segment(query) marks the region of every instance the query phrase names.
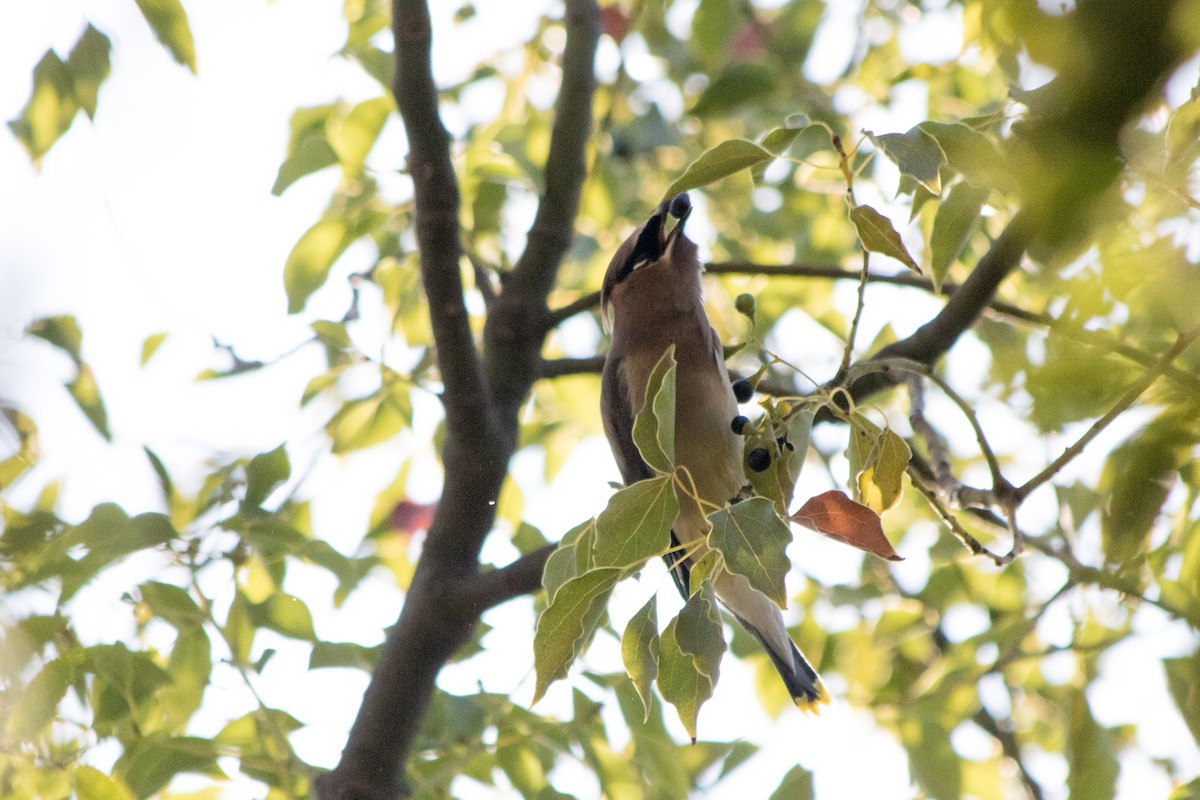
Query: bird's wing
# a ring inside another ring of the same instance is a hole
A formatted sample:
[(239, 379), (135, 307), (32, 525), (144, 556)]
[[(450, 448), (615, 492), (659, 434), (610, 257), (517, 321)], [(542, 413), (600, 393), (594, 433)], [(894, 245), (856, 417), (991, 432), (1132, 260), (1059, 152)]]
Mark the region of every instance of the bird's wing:
[(635, 445), (632, 434), (634, 418), (628, 385), (622, 367), (622, 358), (609, 356), (606, 360), (602, 376), (602, 402), (607, 411), (603, 416), (605, 432), (624, 482), (627, 486), (641, 480), (653, 477), (653, 471), (646, 463)]
[[(602, 403), (608, 412), (603, 417), (605, 432), (624, 482), (627, 486), (641, 480), (653, 477), (653, 471), (646, 463), (634, 443), (632, 433), (634, 417), (629, 397), (630, 393), (622, 368), (621, 359), (610, 355), (606, 361), (602, 377)], [(690, 564), (676, 553), (663, 556), (679, 591), (685, 599), (690, 596), (689, 586)], [(671, 534), (672, 547), (678, 548), (680, 543), (673, 530)]]

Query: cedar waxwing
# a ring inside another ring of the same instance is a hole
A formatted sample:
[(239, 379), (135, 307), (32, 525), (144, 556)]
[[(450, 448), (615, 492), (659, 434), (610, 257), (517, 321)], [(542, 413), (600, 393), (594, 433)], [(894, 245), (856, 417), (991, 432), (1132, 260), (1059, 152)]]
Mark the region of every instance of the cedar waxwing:
[[(626, 486), (653, 476), (653, 471), (642, 459), (632, 437), (634, 417), (644, 404), (647, 382), (653, 369), (671, 343), (675, 345), (676, 382), (675, 460), (690, 472), (699, 498), (721, 507), (739, 498), (746, 483), (743, 461), (743, 442), (731, 424), (739, 412), (723, 358), (722, 346), (706, 315), (702, 301), (701, 266), (696, 245), (682, 232), (692, 209), (687, 194), (682, 194), (665, 203), (617, 249), (605, 275), (601, 296), (602, 314), (612, 342), (603, 368), (601, 406), (604, 429)], [(742, 576), (722, 570), (712, 585), (719, 600), (768, 653), (796, 704), (807, 709), (829, 699), (816, 673), (788, 636), (780, 610)], [(704, 513), (691, 498), (677, 489), (680, 510), (673, 524), (672, 545), (691, 545), (706, 538), (709, 526)], [(702, 545), (683, 561), (676, 552), (665, 557), (674, 579), (685, 599), (689, 596), (689, 570), (708, 550)], [(679, 222), (667, 233), (668, 215), (675, 216)]]

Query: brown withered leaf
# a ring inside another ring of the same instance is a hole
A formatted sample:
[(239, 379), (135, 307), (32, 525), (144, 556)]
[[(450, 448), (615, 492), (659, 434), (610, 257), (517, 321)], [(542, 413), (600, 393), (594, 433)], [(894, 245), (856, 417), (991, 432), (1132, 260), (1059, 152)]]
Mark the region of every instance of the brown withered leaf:
[(895, 551), (883, 532), (879, 515), (868, 507), (852, 500), (841, 491), (832, 490), (811, 498), (790, 517), (792, 521), (837, 540), (891, 561), (904, 560)]

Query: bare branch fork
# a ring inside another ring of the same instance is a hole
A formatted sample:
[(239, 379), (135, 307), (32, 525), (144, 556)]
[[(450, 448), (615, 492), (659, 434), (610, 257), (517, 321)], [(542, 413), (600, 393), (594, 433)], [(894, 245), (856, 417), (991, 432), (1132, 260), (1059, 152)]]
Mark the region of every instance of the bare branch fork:
[(384, 800), (407, 795), (405, 765), (433, 693), (437, 673), (470, 636), (485, 608), (536, 587), (548, 548), (503, 569), (480, 574), (479, 551), (494, 522), (495, 505), (516, 441), (519, 407), (539, 373), (539, 354), (545, 334), (546, 299), (570, 242), (586, 167), (585, 154), (592, 126), (593, 64), (599, 32), (599, 13), (595, 0), (566, 0), (567, 41), (562, 60), (562, 83), (545, 171), (545, 190), (524, 252), (501, 293), (490, 301), (483, 357), (476, 348), (464, 300), (460, 266), (463, 254), (458, 219), (460, 196), (450, 157), (450, 138), (441, 121), (430, 59), (432, 32), (426, 0), (392, 0), (392, 24), (396, 45), (393, 91), (409, 140), (408, 169), (414, 184), (415, 225), (422, 281), (428, 301), (439, 369), (445, 389), (446, 438), (442, 455), (445, 472), (443, 493), (397, 624), (389, 632), (338, 766), (316, 782), (322, 800)]

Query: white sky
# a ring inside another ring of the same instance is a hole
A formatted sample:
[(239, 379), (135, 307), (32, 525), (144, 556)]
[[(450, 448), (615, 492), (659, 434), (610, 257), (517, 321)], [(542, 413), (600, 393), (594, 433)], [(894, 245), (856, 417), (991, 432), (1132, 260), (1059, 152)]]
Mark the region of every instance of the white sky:
[[(303, 314), (288, 317), (281, 283), (282, 265), (295, 240), (318, 217), (338, 177), (331, 171), (306, 178), (276, 199), (269, 192), (286, 147), (289, 115), (296, 106), (376, 96), (378, 87), (354, 68), (328, 56), (342, 44), (341, 2), (221, 0), (188, 3), (201, 72), (197, 79), (169, 61), (130, 2), (64, 0), (0, 6), (0, 117), (15, 118), (28, 96), (30, 71), (49, 45), (65, 56), (89, 19), (114, 40), (114, 69), (102, 92), (94, 125), (81, 116), (34, 173), (16, 140), (0, 134), (0, 397), (30, 411), (40, 425), (44, 462), (8, 499), (20, 507), (43, 480), (63, 476), (61, 513), (79, 521), (97, 501), (114, 500), (131, 513), (159, 507), (156, 488), (141, 446), (155, 448), (186, 488), (203, 474), (195, 465), (212, 454), (252, 455), (289, 440), (294, 475), (312, 469), (303, 493), (313, 497), (315, 531), (344, 553), (358, 545), (373, 500), (401, 458), (415, 451), (430, 465), (428, 446), (410, 436), (344, 459), (322, 458), (321, 408), (298, 411), (299, 393), (323, 363), (319, 348), (309, 348), (258, 374), (200, 385), (191, 380), (202, 368), (222, 366), (209, 337), (234, 345), (243, 359), (272, 358), (306, 338), (309, 321), (342, 316), (350, 294), (340, 277), (367, 266), (367, 251), (351, 250)], [(773, 727), (758, 708), (745, 667), (727, 658), (716, 697), (701, 711), (701, 735), (763, 742), (765, 755), (704, 796), (716, 799), (765, 797), (793, 763), (815, 770), (818, 797), (912, 797), (904, 753), (865, 713), (837, 699), (818, 719), (788, 713)], [(1159, 657), (1186, 652), (1192, 643), (1152, 612), (1143, 613), (1147, 634), (1110, 656), (1090, 698), (1104, 724), (1141, 723), (1141, 743), (1151, 755), (1179, 758), (1193, 774), (1200, 772), (1200, 754), (1166, 696)], [(287, 709), (309, 724), (292, 737), (302, 756), (318, 765), (333, 766), (365, 685), (365, 675), (341, 670), (304, 671), (308, 647), (262, 632), (255, 648), (280, 651), (256, 685), (268, 704)], [(614, 472), (603, 440), (585, 441), (552, 487), (542, 486), (537, 458), (523, 454), (516, 463), (529, 520), (554, 537), (604, 505)], [(527, 703), (532, 693), (532, 604), (523, 599), (487, 615), (502, 651), (445, 670), (442, 687), (462, 694), (482, 685)], [(84, 357), (94, 366), (107, 402), (114, 444), (100, 441), (60, 387), (70, 368), (48, 348), (17, 343), (22, 328), (36, 317), (75, 313), (84, 331)], [(536, 8), (514, 14), (514, 4), (479, 2), (480, 17), (449, 40), (446, 22), (459, 3), (435, 1), (436, 69), (443, 82), (460, 78), (485, 51), (528, 36)], [(321, 637), (376, 644), (399, 610), (400, 594), (376, 582), (357, 591), (338, 613), (311, 603)], [(134, 635), (130, 609), (118, 597), (133, 575), (153, 574), (159, 566), (144, 558), (98, 582), (73, 610), (79, 630), (101, 642)], [(207, 735), (250, 708), (248, 694), (229, 668), (218, 668), (195, 732)], [(797, 534), (805, 564), (820, 564), (822, 580), (857, 581), (857, 557), (815, 535)], [(916, 85), (893, 109), (866, 109), (857, 121), (876, 130), (903, 130), (925, 116), (925, 98)], [(1123, 761), (1120, 798), (1163, 796), (1170, 787), (1143, 754)], [(932, 60), (955, 57), (958, 20), (946, 14), (914, 19), (912, 37), (943, 44)], [(854, 16), (844, 4), (818, 43), (816, 65), (845, 59)], [(932, 527), (909, 535), (896, 579), (919, 586), (930, 565), (922, 549), (937, 535)], [(627, 618), (663, 580), (662, 570), (650, 569), (640, 583), (621, 587), (611, 609), (615, 620)], [(333, 587), (323, 572), (293, 566), (287, 588), (301, 597), (326, 598)], [(400, 165), (400, 127), (390, 123), (374, 161), (381, 170)], [(1047, 756), (1034, 761), (1052, 799), (1065, 797), (1060, 762)], [(143, 338), (164, 330), (171, 335), (146, 370), (138, 364)], [(990, 754), (991, 741), (964, 730), (954, 742), (966, 756)], [(558, 683), (538, 710), (569, 708), (572, 680)], [(946, 622), (952, 634), (969, 635), (982, 623), (967, 610)], [(586, 661), (612, 670), (614, 646), (602, 637)], [(246, 779), (228, 787), (227, 798), (257, 797), (262, 787)], [(466, 783), (459, 787), (464, 798), (510, 797)], [(1071, 609), (1060, 604), (1046, 625), (1066, 630)], [(558, 788), (589, 797), (567, 767)], [(104, 745), (91, 757), (102, 767), (116, 752)], [(413, 492), (434, 497), (437, 484), (429, 480)], [(372, 342), (369, 316), (354, 331)], [(677, 2), (672, 19), (685, 21), (689, 6)], [(868, 319), (864, 342), (886, 320)], [(474, 114), (485, 114), (492, 99), (480, 96)], [(673, 610), (678, 600), (667, 590), (660, 600)], [(488, 552), (499, 560), (510, 556), (500, 544)], [(429, 423), (436, 412), (425, 406), (419, 417)], [(230, 576), (211, 574), (213, 589)], [(876, 308), (896, 308), (879, 294)]]

